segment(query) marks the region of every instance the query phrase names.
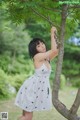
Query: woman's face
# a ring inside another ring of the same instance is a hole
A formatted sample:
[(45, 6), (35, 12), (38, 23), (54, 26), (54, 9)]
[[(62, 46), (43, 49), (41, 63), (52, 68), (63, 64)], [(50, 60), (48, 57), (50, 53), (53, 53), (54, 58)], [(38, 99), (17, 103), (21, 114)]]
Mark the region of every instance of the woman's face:
[(39, 42), (39, 43), (36, 47), (37, 51), (40, 52), (46, 52), (46, 47), (44, 43), (40, 41)]

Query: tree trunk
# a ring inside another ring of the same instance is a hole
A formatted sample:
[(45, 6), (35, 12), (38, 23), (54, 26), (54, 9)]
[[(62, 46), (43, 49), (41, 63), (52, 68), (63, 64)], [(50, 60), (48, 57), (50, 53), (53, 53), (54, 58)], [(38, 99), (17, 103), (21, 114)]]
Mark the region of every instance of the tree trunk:
[[(64, 52), (64, 41), (65, 29), (66, 19), (67, 15), (68, 5), (64, 4), (62, 6), (61, 21), (61, 27), (60, 40), (60, 44), (61, 42), (60, 46), (58, 58), (57, 65), (56, 69), (55, 80), (53, 84), (52, 97), (52, 101), (54, 106), (60, 114), (61, 114), (66, 118), (69, 120), (79, 120), (79, 118), (76, 113), (79, 107), (80, 103), (80, 88), (79, 90), (75, 101), (71, 109), (72, 110), (68, 110), (64, 104), (60, 102), (58, 98), (59, 97), (58, 93), (59, 95), (60, 81), (60, 77), (62, 69), (62, 65)], [(75, 109), (73, 108), (76, 107)]]

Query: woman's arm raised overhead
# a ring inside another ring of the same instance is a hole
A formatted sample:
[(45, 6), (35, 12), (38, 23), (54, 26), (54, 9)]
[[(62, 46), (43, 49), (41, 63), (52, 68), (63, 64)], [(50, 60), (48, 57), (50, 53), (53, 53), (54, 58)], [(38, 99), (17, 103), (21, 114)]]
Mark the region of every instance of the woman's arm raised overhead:
[(50, 56), (50, 60), (51, 60), (58, 55), (59, 49), (58, 50), (58, 45), (55, 38), (55, 33), (57, 33), (57, 29), (54, 27), (52, 27), (51, 30), (51, 49), (53, 52), (54, 53)]
[(57, 45), (55, 37), (55, 32), (57, 32), (56, 28), (54, 27), (52, 27), (51, 30), (51, 49), (46, 52), (42, 53), (39, 53), (35, 55), (36, 60), (40, 61), (48, 58), (50, 60), (51, 60), (57, 56), (59, 51), (59, 48), (58, 50)]

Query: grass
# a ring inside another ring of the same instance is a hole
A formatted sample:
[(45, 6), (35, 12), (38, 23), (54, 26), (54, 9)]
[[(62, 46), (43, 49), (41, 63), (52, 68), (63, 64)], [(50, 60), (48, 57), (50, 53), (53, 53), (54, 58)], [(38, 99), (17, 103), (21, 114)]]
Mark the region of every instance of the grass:
[[(22, 111), (21, 109), (15, 106), (14, 107), (14, 102), (15, 98), (13, 98), (9, 100), (0, 100), (0, 112), (8, 112), (8, 115), (9, 119), (7, 120), (17, 120), (17, 117), (21, 115)], [(65, 118), (61, 115), (57, 111), (54, 107), (53, 105), (53, 109), (48, 111), (34, 111), (33, 114), (33, 120), (66, 120), (66, 118)], [(65, 89), (61, 90), (60, 90), (59, 94), (59, 98), (67, 107), (69, 109), (73, 103), (74, 100), (76, 96), (77, 90), (76, 88), (66, 87)], [(79, 116), (80, 114), (80, 109), (79, 107), (78, 114)]]

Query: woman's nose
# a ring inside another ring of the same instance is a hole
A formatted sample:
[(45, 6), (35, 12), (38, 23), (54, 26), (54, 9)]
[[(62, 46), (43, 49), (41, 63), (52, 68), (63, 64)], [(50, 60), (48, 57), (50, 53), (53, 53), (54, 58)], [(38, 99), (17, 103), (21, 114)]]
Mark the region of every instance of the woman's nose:
[(42, 44), (43, 47), (46, 45)]
[(44, 44), (43, 46), (42, 44), (42, 48), (45, 48)]

